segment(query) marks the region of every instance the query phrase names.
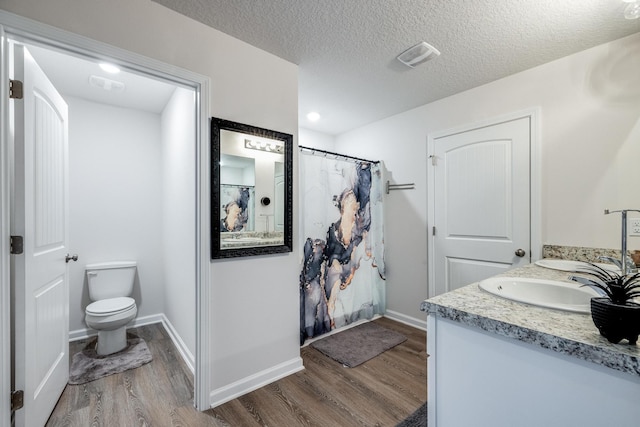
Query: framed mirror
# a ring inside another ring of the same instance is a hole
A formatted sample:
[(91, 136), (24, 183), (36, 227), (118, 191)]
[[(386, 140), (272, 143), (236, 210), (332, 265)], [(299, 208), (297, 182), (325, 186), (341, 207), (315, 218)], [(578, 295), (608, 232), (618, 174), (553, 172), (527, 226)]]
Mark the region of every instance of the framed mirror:
[(292, 135), (216, 118), (211, 119), (211, 156), (212, 174), (211, 201), (212, 259), (216, 259), (292, 252), (292, 197), (293, 139)]

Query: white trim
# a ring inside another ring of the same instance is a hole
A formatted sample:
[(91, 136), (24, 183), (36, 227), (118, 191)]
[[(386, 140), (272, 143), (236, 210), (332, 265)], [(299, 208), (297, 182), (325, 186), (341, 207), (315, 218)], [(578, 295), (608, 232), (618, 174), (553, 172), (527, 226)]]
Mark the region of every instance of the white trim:
[(428, 297), (436, 296), (435, 273), (435, 259), (433, 234), (431, 230), (435, 225), (435, 209), (434, 196), (435, 188), (434, 184), (435, 180), (435, 169), (429, 159), (435, 155), (435, 134), (429, 134), (427, 140), (427, 223), (427, 270), (427, 285)]
[(209, 408), (209, 397), (211, 389), (212, 367), (210, 360), (211, 355), (210, 330), (211, 294), (210, 290), (212, 286), (210, 278), (210, 243), (211, 227), (209, 219), (210, 193), (210, 170), (209, 166), (210, 152), (210, 128), (209, 124), (210, 108), (210, 80), (206, 78), (200, 81), (200, 91), (196, 93), (196, 105), (200, 114), (196, 114), (197, 125), (196, 130), (196, 174), (197, 178), (196, 187), (196, 277), (196, 344), (194, 384), (194, 406), (199, 410), (203, 411)]
[(425, 319), (421, 319), (413, 317), (394, 311), (390, 310), (386, 310), (384, 317), (388, 318), (397, 322), (402, 323), (420, 330), (426, 331), (427, 328)]
[(529, 110), (531, 143), (530, 162), (530, 195), (531, 245), (531, 262), (534, 262), (542, 258), (542, 218), (541, 193), (542, 189), (541, 178), (541, 150), (539, 138), (540, 138), (540, 128), (541, 108), (537, 107)]
[[(194, 403), (197, 409), (204, 410), (208, 408), (211, 372), (211, 364), (207, 362), (210, 355), (210, 341), (208, 332), (210, 323), (209, 239), (204, 237), (209, 235), (208, 213), (209, 197), (209, 174), (208, 170), (209, 148), (209, 119), (210, 79), (205, 76), (119, 48), (4, 11), (0, 9), (0, 25), (4, 25), (6, 33), (16, 40), (44, 46), (69, 53), (99, 60), (107, 60), (127, 69), (159, 78), (194, 89), (196, 94), (196, 148), (197, 187), (196, 202), (196, 258), (194, 267), (196, 271), (196, 352), (194, 383)], [(9, 351), (3, 339), (3, 354)], [(5, 188), (1, 187), (2, 197), (6, 197)], [(0, 422), (0, 426), (8, 421), (3, 418)], [(6, 313), (3, 300), (2, 305), (2, 312)], [(1, 262), (7, 262), (4, 253)], [(4, 282), (0, 291), (4, 292)], [(7, 169), (2, 167), (4, 175)]]
[[(151, 315), (142, 317), (137, 317), (127, 325), (127, 329), (132, 328), (143, 326), (156, 323), (163, 323), (166, 318), (164, 314), (160, 313), (160, 314)], [(92, 337), (97, 335), (97, 331), (93, 329), (89, 328), (82, 328), (69, 332), (69, 341), (71, 342)]]
[(185, 69), (132, 52), (92, 39), (8, 12), (0, 10), (0, 22), (5, 26), (5, 30), (13, 40), (43, 46), (69, 54), (73, 54), (89, 59), (100, 61), (108, 61), (124, 69), (132, 70), (177, 84), (192, 88), (198, 86), (202, 79), (208, 80), (208, 77), (203, 76)]
[(83, 329), (78, 329), (73, 331), (69, 331), (69, 342), (72, 342), (89, 338), (97, 335), (96, 331), (89, 328), (81, 328)]
[[(533, 107), (468, 124), (441, 131), (433, 132), (428, 135), (427, 142), (427, 160), (434, 154), (436, 139), (476, 129), (490, 126), (527, 117), (530, 121), (530, 239), (531, 263), (541, 258), (542, 245), (541, 230), (541, 186), (539, 130), (541, 112), (540, 107)], [(427, 161), (427, 234), (428, 256), (428, 294), (430, 298), (436, 294), (435, 276), (434, 239), (431, 230), (435, 221), (435, 204), (434, 195), (435, 169), (431, 161)]]
[[(427, 379), (427, 392), (428, 398), (427, 415), (427, 419), (431, 420), (430, 425), (437, 426), (437, 396), (436, 392), (437, 378), (437, 356), (438, 350), (436, 345), (437, 335), (437, 326), (436, 328), (437, 316), (433, 313), (429, 313), (427, 320)], [(429, 347), (429, 343), (433, 344), (434, 348), (430, 349)]]
[(195, 374), (195, 358), (171, 323), (166, 316), (162, 313), (162, 324), (165, 329), (170, 337), (173, 343), (176, 347), (182, 358), (192, 374)]
[(302, 358), (297, 357), (277, 365), (235, 382), (223, 387), (213, 390), (210, 395), (210, 403), (211, 409), (215, 407), (237, 398), (245, 394), (260, 388), (304, 369)]
[(0, 290), (0, 341), (2, 348), (0, 352), (0, 414), (8, 414), (0, 418), (0, 427), (9, 427), (11, 423), (10, 399), (11, 387), (11, 337), (10, 321), (10, 253), (8, 245), (10, 237), (10, 184), (11, 158), (8, 135), (9, 131), (8, 98), (7, 87), (8, 77), (7, 62), (5, 56), (7, 54), (3, 26), (0, 25), (0, 130), (0, 240)]

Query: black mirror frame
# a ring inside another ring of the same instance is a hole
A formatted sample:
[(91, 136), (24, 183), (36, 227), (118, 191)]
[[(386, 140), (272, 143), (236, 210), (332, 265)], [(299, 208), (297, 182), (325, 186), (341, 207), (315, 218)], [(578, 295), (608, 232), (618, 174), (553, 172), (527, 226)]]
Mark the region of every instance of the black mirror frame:
[[(292, 252), (293, 230), (292, 216), (293, 204), (293, 135), (213, 117), (211, 121), (211, 259), (218, 259), (253, 256)], [(246, 247), (225, 249), (221, 249), (220, 212), (220, 165), (221, 145), (220, 136), (221, 130), (226, 130), (239, 132), (266, 138), (284, 141), (285, 192), (284, 221), (284, 240), (283, 245)]]

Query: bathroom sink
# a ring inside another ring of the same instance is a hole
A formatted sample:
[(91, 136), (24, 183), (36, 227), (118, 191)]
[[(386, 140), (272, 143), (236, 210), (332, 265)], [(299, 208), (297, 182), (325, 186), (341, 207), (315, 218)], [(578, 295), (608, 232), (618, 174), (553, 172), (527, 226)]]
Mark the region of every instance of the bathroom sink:
[(494, 277), (479, 282), (479, 287), (483, 290), (500, 297), (519, 302), (553, 309), (586, 314), (590, 314), (590, 301), (592, 297), (601, 296), (594, 290), (577, 284), (541, 279), (506, 277)]
[[(567, 271), (574, 272), (589, 265), (584, 262), (570, 260), (545, 258), (535, 262), (536, 265), (546, 268), (563, 271)], [(620, 269), (616, 266), (612, 264), (600, 263), (593, 263), (597, 266), (609, 271), (620, 273)]]

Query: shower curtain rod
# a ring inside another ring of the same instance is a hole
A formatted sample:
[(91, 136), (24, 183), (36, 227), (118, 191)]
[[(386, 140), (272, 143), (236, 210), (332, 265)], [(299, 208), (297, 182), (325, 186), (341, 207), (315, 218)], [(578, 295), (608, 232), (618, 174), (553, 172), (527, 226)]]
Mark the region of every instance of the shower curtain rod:
[(380, 163), (380, 161), (374, 161), (356, 157), (342, 154), (324, 150), (303, 146), (299, 146), (300, 149), (303, 150), (311, 151), (313, 154), (318, 153), (340, 157), (351, 160), (359, 161), (376, 164)]

